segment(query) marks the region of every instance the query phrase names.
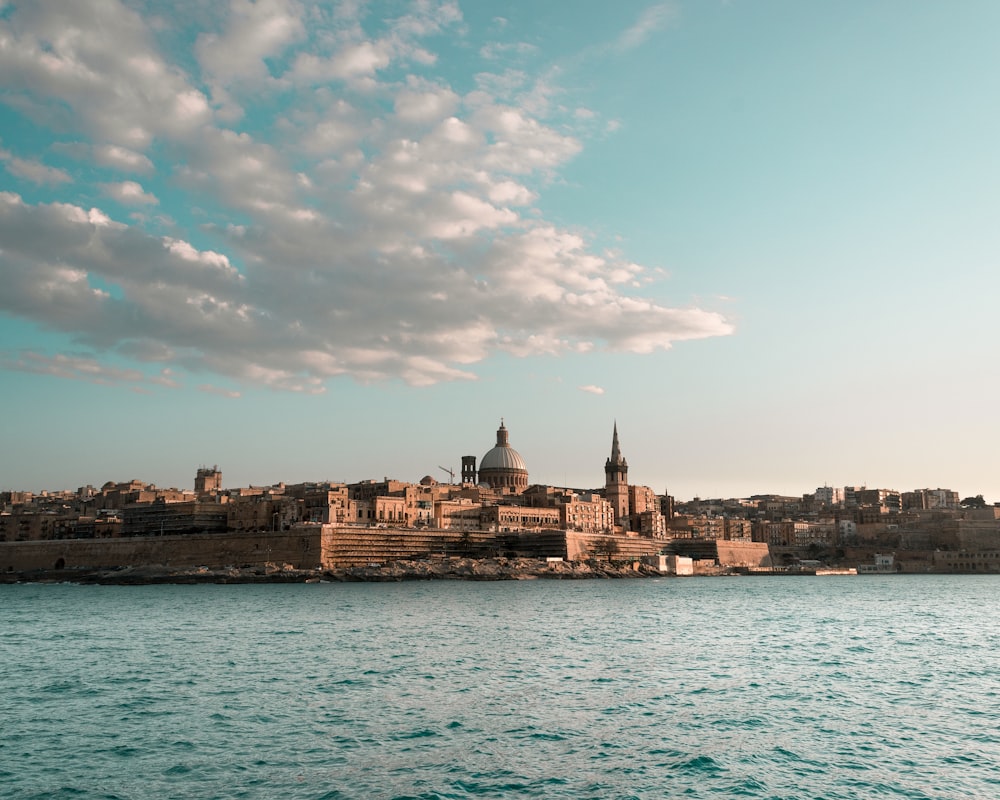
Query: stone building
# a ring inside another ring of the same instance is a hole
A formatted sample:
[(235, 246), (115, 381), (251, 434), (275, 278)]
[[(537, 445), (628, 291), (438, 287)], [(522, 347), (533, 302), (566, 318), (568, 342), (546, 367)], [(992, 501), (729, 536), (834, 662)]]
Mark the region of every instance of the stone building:
[(925, 488), (901, 493), (902, 510), (937, 510), (946, 509), (957, 510), (960, 505), (959, 495), (956, 491), (938, 488), (934, 489)]
[(159, 499), (151, 503), (139, 503), (126, 505), (123, 511), (122, 536), (158, 535), (226, 532), (228, 523), (228, 510), (226, 504), (191, 500), (172, 503)]
[(436, 529), (449, 530), (480, 530), (483, 505), (466, 498), (456, 498), (454, 499), (442, 499), (435, 502), (433, 510), (434, 514), (433, 525)]
[(660, 538), (664, 537), (666, 533), (666, 520), (660, 510), (660, 503), (654, 491), (649, 486), (629, 485), (628, 490), (629, 514), (629, 530), (641, 536)]
[(515, 505), (498, 505), (482, 506), (480, 519), (483, 530), (500, 531), (510, 531), (552, 529), (561, 529), (561, 511), (557, 508), (549, 508)]
[(743, 541), (748, 542), (752, 541), (752, 521), (745, 519), (725, 517), (725, 528), (724, 539), (732, 541)]
[(612, 505), (604, 498), (594, 493), (572, 493), (560, 506), (562, 514), (562, 526), (564, 530), (588, 533), (610, 533), (614, 526), (614, 511)]
[(301, 500), (283, 494), (281, 490), (268, 490), (253, 494), (232, 494), (225, 506), (227, 513), (227, 528), (231, 531), (246, 531), (287, 530), (293, 525), (301, 521), (303, 517), (303, 505)]
[(210, 468), (202, 467), (197, 470), (194, 485), (195, 494), (199, 497), (205, 495), (217, 493), (222, 490), (222, 474), (217, 465)]

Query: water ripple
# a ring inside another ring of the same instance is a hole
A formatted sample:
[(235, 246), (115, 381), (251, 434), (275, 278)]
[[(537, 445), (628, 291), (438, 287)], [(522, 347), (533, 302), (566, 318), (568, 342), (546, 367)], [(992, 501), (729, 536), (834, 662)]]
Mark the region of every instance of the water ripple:
[(881, 578), (479, 583), (132, 587), (0, 586), (0, 721), (0, 798), (290, 798), (344, 800), (407, 798), (823, 798), (983, 798), (1000, 796), (1000, 624), (995, 577), (906, 576)]

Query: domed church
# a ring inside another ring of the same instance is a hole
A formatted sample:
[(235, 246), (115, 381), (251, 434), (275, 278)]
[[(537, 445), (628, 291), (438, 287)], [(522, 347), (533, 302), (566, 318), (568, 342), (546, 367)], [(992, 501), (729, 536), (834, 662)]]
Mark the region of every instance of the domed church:
[[(487, 485), (491, 488), (512, 493), (520, 493), (528, 487), (528, 472), (524, 461), (520, 454), (510, 446), (506, 427), (501, 418), (501, 424), (496, 434), (496, 445), (482, 457), (478, 472), (478, 482)], [(466, 456), (462, 460), (462, 481), (476, 483), (475, 457)]]

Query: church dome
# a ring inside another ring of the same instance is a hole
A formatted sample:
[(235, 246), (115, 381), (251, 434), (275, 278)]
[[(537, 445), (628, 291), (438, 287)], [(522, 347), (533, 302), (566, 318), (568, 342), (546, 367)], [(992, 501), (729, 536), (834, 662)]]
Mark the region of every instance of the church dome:
[(494, 469), (527, 471), (524, 460), (518, 452), (508, 445), (502, 446), (498, 445), (487, 452), (483, 457), (480, 463), (480, 471)]
[(487, 484), (492, 488), (519, 492), (527, 488), (528, 472), (524, 461), (520, 454), (509, 445), (507, 429), (501, 420), (501, 425), (497, 432), (497, 444), (483, 456), (479, 468), (479, 480)]

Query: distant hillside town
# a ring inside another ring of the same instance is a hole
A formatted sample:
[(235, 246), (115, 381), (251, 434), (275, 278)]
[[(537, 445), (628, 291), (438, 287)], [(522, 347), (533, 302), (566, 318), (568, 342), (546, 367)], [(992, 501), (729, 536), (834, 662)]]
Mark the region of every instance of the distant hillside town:
[(343, 559), (361, 562), (398, 555), (492, 552), (528, 553), (562, 559), (656, 557), (688, 559), (702, 571), (731, 567), (779, 570), (807, 567), (847, 567), (878, 571), (1000, 572), (1000, 508), (978, 496), (963, 498), (950, 489), (891, 490), (862, 487), (822, 488), (800, 497), (773, 495), (679, 502), (644, 485), (632, 484), (615, 422), (602, 485), (594, 488), (573, 488), (531, 483), (525, 460), (511, 445), (503, 419), (494, 444), (477, 463), (476, 456), (462, 456), (459, 481), (449, 469), (447, 484), (428, 475), (416, 483), (388, 479), (343, 483), (303, 483), (226, 489), (219, 466), (197, 468), (193, 490), (164, 489), (136, 480), (80, 488), (74, 492), (0, 492), (0, 543), (92, 541), (158, 537), (243, 536), (260, 551), (259, 534), (270, 532), (272, 547), (280, 534), (307, 534), (322, 527), (324, 554), (339, 546)]

